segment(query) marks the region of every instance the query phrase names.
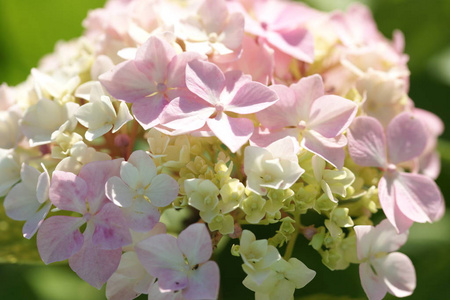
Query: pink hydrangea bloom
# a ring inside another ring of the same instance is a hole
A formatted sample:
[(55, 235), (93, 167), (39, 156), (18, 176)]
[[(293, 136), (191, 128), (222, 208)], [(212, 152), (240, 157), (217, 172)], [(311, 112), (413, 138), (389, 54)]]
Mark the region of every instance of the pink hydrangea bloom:
[(348, 133), (349, 145), (349, 152), (353, 160), (360, 166), (370, 166), (377, 167), (384, 171), (384, 176), (379, 180), (378, 189), (380, 203), (387, 218), (399, 232), (404, 232), (415, 222), (430, 222), (435, 221), (441, 217), (444, 209), (444, 203), (442, 195), (435, 182), (425, 175), (404, 172), (398, 168), (398, 164), (417, 158), (424, 150), (427, 143), (427, 134), (420, 120), (410, 113), (406, 112), (397, 116), (389, 123), (385, 135), (382, 125), (375, 119), (371, 117), (358, 117), (352, 124)]
[(212, 299), (216, 299), (218, 295), (219, 285), (219, 269), (216, 262), (209, 260), (212, 253), (212, 245), (210, 236), (206, 227), (204, 224), (196, 223), (188, 227), (179, 234), (178, 239), (168, 234), (162, 234), (151, 237), (137, 244), (136, 248), (136, 252), (140, 261), (147, 271), (153, 276), (158, 278), (158, 282), (161, 292), (171, 292), (180, 290), (184, 298), (189, 300)]
[(153, 127), (159, 124), (159, 116), (169, 101), (187, 92), (185, 81), (185, 71), (186, 63), (194, 59), (202, 57), (197, 53), (191, 52), (184, 52), (178, 55), (174, 48), (167, 42), (155, 36), (151, 36), (137, 51), (135, 59), (120, 63), (108, 72), (101, 75), (99, 79), (111, 95), (118, 99), (123, 100), (132, 104), (132, 111), (137, 121), (146, 129)]
[(213, 132), (232, 152), (236, 152), (241, 146), (247, 142), (255, 129), (252, 121), (244, 117), (237, 118), (228, 114), (232, 113), (245, 115), (260, 111), (275, 103), (278, 99), (277, 94), (261, 83), (251, 81), (250, 77), (244, 75), (239, 71), (231, 71), (224, 74), (215, 64), (198, 60), (187, 63), (186, 72), (186, 84), (189, 90), (200, 99), (188, 98), (181, 97), (170, 102), (161, 117), (162, 124), (181, 133), (197, 130), (207, 125), (209, 130)]
[(254, 134), (250, 140), (257, 145), (265, 146), (285, 136), (291, 136), (299, 140), (302, 147), (318, 155), (340, 169), (343, 167), (345, 155), (344, 148), (347, 142), (343, 132), (350, 124), (356, 115), (357, 105), (349, 100), (333, 95), (325, 95), (322, 79), (318, 74), (302, 79), (297, 83), (287, 87), (283, 85), (274, 85), (270, 88), (277, 93), (280, 99), (277, 103), (257, 113), (258, 119), (265, 128)]
[(405, 255), (396, 251), (407, 241), (408, 232), (404, 232), (399, 234), (389, 221), (385, 219), (375, 227), (366, 225), (354, 226), (357, 240), (357, 253), (358, 257), (361, 261), (359, 268), (361, 283), (364, 290), (370, 300), (380, 300), (384, 298), (387, 291), (397, 297), (405, 297), (411, 295), (415, 288), (416, 284), (416, 278), (414, 266), (409, 258)]
[[(69, 211), (81, 214), (79, 217), (60, 215), (50, 217), (43, 222), (37, 235), (37, 246), (42, 259), (47, 264), (68, 259), (71, 268), (83, 279), (95, 287), (100, 288), (108, 279), (118, 267), (122, 252), (122, 246), (131, 243), (131, 236), (125, 219), (122, 214), (120, 208), (109, 202), (105, 195), (105, 183), (110, 177), (119, 173), (121, 159), (116, 160), (93, 162), (86, 165), (82, 168), (78, 176), (69, 172), (57, 171), (53, 173), (49, 194), (50, 201), (60, 210)], [(86, 224), (84, 232), (80, 233), (80, 227)]]

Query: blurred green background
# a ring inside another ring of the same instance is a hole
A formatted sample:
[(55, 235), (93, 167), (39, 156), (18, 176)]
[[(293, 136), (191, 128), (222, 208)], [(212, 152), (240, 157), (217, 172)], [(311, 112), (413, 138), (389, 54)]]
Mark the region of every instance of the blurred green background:
[[(410, 95), (418, 107), (432, 111), (441, 117), (449, 129), (448, 103), (450, 99), (450, 0), (369, 0), (361, 2), (371, 7), (380, 31), (390, 38), (394, 29), (400, 29), (406, 36), (406, 53), (410, 55), (411, 84)], [(14, 86), (24, 80), (43, 55), (52, 52), (55, 42), (79, 36), (83, 31), (81, 23), (89, 9), (102, 6), (105, 0), (0, 0), (0, 81)], [(40, 300), (105, 299), (104, 290), (98, 291), (81, 280), (64, 264), (45, 266), (41, 264), (6, 264), (0, 264), (0, 300), (21, 299)], [(411, 228), (409, 241), (401, 250), (410, 257), (416, 268), (418, 284), (415, 293), (407, 299), (450, 299), (450, 216), (448, 212), (442, 220), (434, 224), (416, 224)], [(358, 266), (354, 265), (344, 271), (330, 271), (320, 263), (320, 256), (306, 245), (306, 241), (299, 239), (297, 245), (299, 258), (309, 267), (317, 271), (317, 276), (310, 284), (296, 293), (296, 299), (341, 299), (366, 299), (359, 281)], [(21, 227), (13, 228), (6, 221), (2, 211), (0, 218), (0, 262), (14, 262), (17, 256), (22, 256), (21, 261), (34, 261), (36, 254), (28, 250), (34, 247), (35, 241), (17, 240)], [(253, 293), (241, 287), (240, 283), (244, 277), (240, 259), (232, 257), (226, 252), (219, 258), (222, 263), (226, 261), (227, 269), (236, 271), (222, 274), (223, 283), (222, 292), (223, 299), (253, 299)], [(450, 199), (450, 130), (446, 130), (439, 144), (442, 157), (442, 172), (438, 181), (445, 198)], [(354, 0), (305, 0), (309, 5), (324, 10), (344, 8)], [(395, 298), (388, 295), (386, 299)]]

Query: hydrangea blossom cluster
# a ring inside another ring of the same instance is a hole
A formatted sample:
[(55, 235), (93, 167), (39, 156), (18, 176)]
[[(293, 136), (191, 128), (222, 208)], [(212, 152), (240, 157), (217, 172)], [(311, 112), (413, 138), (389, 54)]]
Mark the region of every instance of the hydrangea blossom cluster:
[[(359, 263), (362, 288), (370, 299), (382, 299), (387, 292), (399, 297), (410, 296), (416, 285), (414, 268), (408, 257), (395, 251), (407, 241), (408, 230), (413, 223), (434, 222), (443, 216), (445, 205), (441, 193), (434, 180), (440, 173), (436, 142), (444, 127), (437, 116), (415, 107), (408, 95), (409, 74), (402, 33), (395, 31), (392, 42), (379, 33), (368, 9), (356, 3), (343, 12), (322, 13), (300, 3), (271, 0), (109, 0), (105, 7), (91, 11), (83, 23), (86, 30), (81, 38), (58, 44), (54, 53), (45, 57), (25, 82), (15, 87), (0, 86), (0, 191), (8, 217), (25, 222), (22, 235), (28, 240), (36, 234), (39, 253), (45, 264), (67, 260), (73, 271), (97, 289), (106, 284), (107, 299), (133, 299), (143, 293), (151, 299), (217, 299), (220, 295), (220, 266), (212, 259), (227, 251), (242, 259), (242, 284), (255, 293), (255, 299), (292, 300), (295, 291), (307, 285), (316, 274), (294, 249), (298, 235), (303, 235), (322, 258), (323, 265), (338, 271)], [(266, 226), (268, 239), (257, 238), (248, 224)], [(314, 224), (302, 222), (303, 215), (321, 215)], [(371, 217), (376, 213), (386, 218), (374, 227)], [(219, 242), (231, 239), (228, 248), (218, 247)]]

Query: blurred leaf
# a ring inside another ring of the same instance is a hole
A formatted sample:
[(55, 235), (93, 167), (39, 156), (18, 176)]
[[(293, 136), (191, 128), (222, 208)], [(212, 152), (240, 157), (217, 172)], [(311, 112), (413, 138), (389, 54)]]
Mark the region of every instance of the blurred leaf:
[(104, 299), (105, 292), (104, 288), (99, 291), (82, 280), (73, 272), (69, 269), (64, 267), (43, 267), (39, 268), (32, 268), (26, 273), (25, 277), (33, 289), (39, 300), (77, 300), (81, 299), (86, 300), (97, 300)]
[(325, 294), (314, 294), (316, 295), (311, 295), (303, 297), (298, 297), (294, 299), (296, 300), (363, 300), (366, 298), (353, 298), (346, 296), (336, 296)]
[(42, 261), (38, 253), (36, 243), (35, 237), (30, 240), (26, 239), (22, 236), (22, 229), (24, 222), (15, 221), (6, 216), (2, 201), (1, 200), (0, 209), (0, 263), (10, 263), (33, 264), (42, 264)]

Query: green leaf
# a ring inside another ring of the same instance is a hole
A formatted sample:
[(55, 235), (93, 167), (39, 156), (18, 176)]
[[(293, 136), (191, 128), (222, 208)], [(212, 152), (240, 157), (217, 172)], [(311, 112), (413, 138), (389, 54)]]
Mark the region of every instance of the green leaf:
[(22, 229), (24, 222), (15, 221), (6, 216), (3, 205), (3, 201), (1, 201), (0, 210), (0, 263), (9, 263), (32, 264), (43, 264), (38, 252), (37, 249), (35, 237), (30, 240), (26, 239), (22, 236)]

